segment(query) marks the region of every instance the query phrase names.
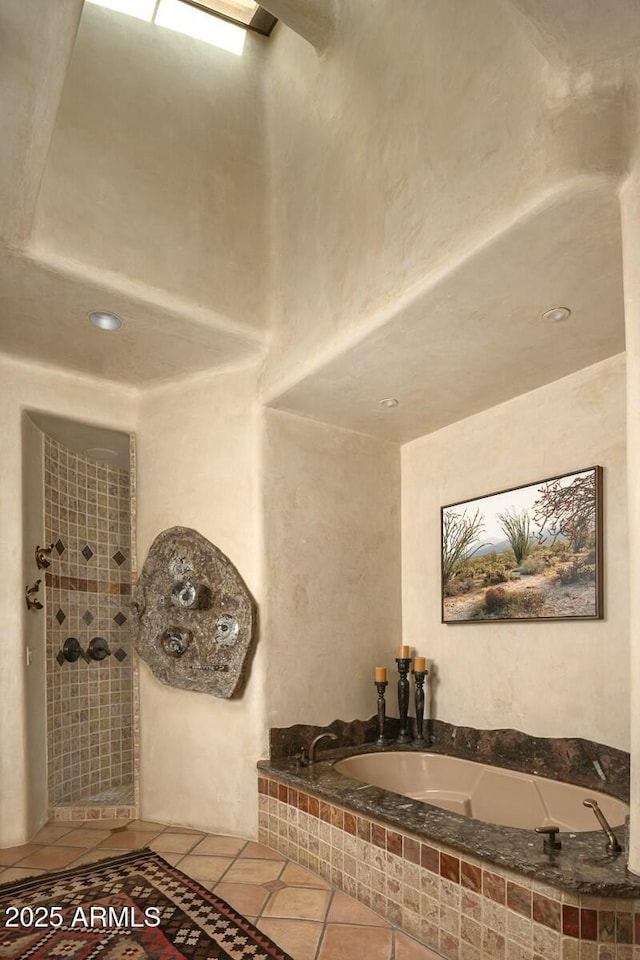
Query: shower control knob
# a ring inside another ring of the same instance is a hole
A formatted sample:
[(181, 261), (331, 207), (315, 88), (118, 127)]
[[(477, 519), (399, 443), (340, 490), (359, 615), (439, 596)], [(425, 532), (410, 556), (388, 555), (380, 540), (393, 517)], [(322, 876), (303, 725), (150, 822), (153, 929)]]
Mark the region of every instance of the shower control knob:
[(562, 843), (557, 839), (557, 835), (559, 832), (559, 827), (554, 826), (535, 827), (535, 833), (546, 835), (543, 841), (543, 848), (545, 853), (551, 853), (559, 851), (562, 847)]
[(107, 643), (105, 639), (101, 637), (94, 637), (90, 642), (87, 651), (89, 658), (95, 661), (100, 661), (110, 656), (110, 651)]
[(68, 637), (64, 642), (62, 649), (62, 654), (65, 661), (72, 663), (77, 661), (83, 654), (82, 648), (78, 639), (74, 637)]

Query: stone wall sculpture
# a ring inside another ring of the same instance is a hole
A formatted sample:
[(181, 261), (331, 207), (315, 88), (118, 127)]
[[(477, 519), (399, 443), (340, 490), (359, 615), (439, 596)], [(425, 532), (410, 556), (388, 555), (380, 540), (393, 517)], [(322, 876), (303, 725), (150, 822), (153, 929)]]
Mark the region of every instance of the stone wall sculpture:
[(221, 551), (195, 530), (177, 526), (163, 531), (153, 542), (133, 592), (132, 604), (135, 648), (159, 680), (175, 687), (208, 693), (221, 698), (228, 698), (239, 692), (242, 686), (255, 633), (256, 615), (255, 603), (236, 568)]

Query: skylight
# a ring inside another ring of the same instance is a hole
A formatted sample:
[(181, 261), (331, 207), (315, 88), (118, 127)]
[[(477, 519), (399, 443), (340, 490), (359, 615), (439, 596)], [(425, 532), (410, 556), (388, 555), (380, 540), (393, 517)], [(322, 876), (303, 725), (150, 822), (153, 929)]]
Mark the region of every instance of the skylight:
[(187, 35), (222, 48), (237, 55), (242, 55), (246, 34), (246, 29), (195, 7), (184, 3), (180, 0), (160, 0), (154, 19), (156, 24)]
[(274, 18), (252, 0), (88, 0), (86, 1), (193, 37), (240, 56), (243, 51), (247, 28), (268, 35), (276, 22)]
[(135, 18), (151, 22), (156, 6), (156, 0), (88, 0), (88, 2), (111, 9), (115, 11), (135, 17)]
[(231, 19), (249, 26), (258, 9), (258, 4), (252, 0), (197, 0), (198, 5), (214, 14), (225, 16)]

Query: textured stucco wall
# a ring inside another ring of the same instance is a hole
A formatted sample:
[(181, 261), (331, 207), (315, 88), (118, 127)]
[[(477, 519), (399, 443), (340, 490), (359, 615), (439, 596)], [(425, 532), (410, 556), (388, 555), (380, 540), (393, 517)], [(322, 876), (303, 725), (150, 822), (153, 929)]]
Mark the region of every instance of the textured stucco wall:
[(337, 348), (350, 331), (375, 323), (376, 310), (387, 309), (391, 316), (395, 299), (456, 253), (474, 248), (480, 238), (500, 231), (537, 191), (576, 172), (620, 170), (623, 145), (620, 132), (623, 104), (621, 71), (603, 74), (554, 69), (498, 0), (475, 0), (471, 2), (404, 0), (398, 12), (382, 0), (350, 0), (339, 4), (337, 25), (327, 56), (320, 59), (311, 46), (287, 29), (276, 34), (267, 77), (267, 129), (272, 169), (272, 229), (275, 254), (273, 316), (275, 349), (270, 354), (265, 383), (267, 395), (300, 378), (319, 358)]
[[(585, 737), (629, 750), (629, 641), (625, 434), (625, 355), (620, 355), (406, 445), (402, 448), (403, 585), (403, 618), (406, 642), (419, 648), (437, 667), (434, 716), (452, 723), (487, 728), (512, 727), (537, 736)], [(548, 623), (489, 623), (446, 625), (440, 623), (440, 506), (449, 504), (596, 464), (604, 467), (604, 620)]]
[[(175, 525), (194, 527), (233, 561), (259, 605), (262, 597), (259, 498), (261, 468), (259, 452), (259, 410), (256, 400), (256, 370), (250, 368), (144, 393), (142, 398), (138, 446), (138, 507), (137, 520), (139, 569), (158, 532)], [(162, 684), (142, 662), (140, 666), (141, 753), (141, 815), (148, 819), (190, 826), (223, 833), (256, 837), (255, 762), (265, 754), (266, 734), (264, 714), (264, 644), (260, 638), (242, 697), (230, 700), (218, 699), (208, 694), (178, 690)]]
[(265, 66), (260, 38), (249, 35), (242, 58), (163, 28), (86, 3), (67, 74), (38, 204), (33, 241), (36, 248), (155, 286), (257, 328), (264, 324), (264, 275), (266, 256), (264, 201), (266, 179), (263, 143), (262, 75)]
[(265, 576), (266, 596), (264, 623), (269, 645), (266, 668), (269, 726), (285, 726), (296, 723), (326, 724), (337, 718), (346, 720), (375, 714), (377, 699), (373, 682), (375, 665), (391, 664), (401, 641), (400, 584), (400, 451), (399, 446), (269, 409), (265, 413), (263, 506), (265, 531)]
[[(258, 38), (242, 62), (161, 30), (150, 44), (147, 25), (87, 6), (65, 87), (42, 190), (33, 248), (108, 271), (161, 288), (256, 327), (275, 325), (266, 385), (297, 377), (339, 338), (401, 295), (515, 213), (535, 189), (583, 170), (619, 171), (621, 81), (615, 70), (577, 74), (552, 68), (495, 0), (403, 0), (403, 16), (391, 21), (386, 0), (343, 0), (333, 46), (324, 58), (280, 24), (267, 49)], [(254, 836), (254, 760), (265, 751), (266, 723), (321, 722), (374, 712), (375, 700), (370, 671), (377, 661), (391, 663), (400, 635), (399, 448), (284, 414), (258, 411), (255, 370), (241, 370), (145, 392), (139, 426), (139, 525), (140, 561), (157, 532), (175, 523), (193, 525), (230, 555), (264, 609), (265, 626), (243, 699), (227, 703), (167, 689), (142, 669), (142, 815), (157, 819)], [(624, 510), (624, 363), (619, 357), (409, 444), (403, 451), (403, 555), (405, 640), (438, 663), (437, 716), (459, 723), (518, 726), (532, 733), (590, 736), (624, 747), (628, 744), (627, 579)], [(442, 626), (439, 621), (439, 505), (595, 462), (605, 465), (607, 620), (592, 624)], [(0, 559), (0, 600), (8, 641), (0, 646), (0, 846), (27, 839), (29, 786), (22, 632), (21, 412), (32, 407), (125, 430), (138, 427), (137, 391), (0, 358), (0, 525), (7, 544)], [(15, 153), (2, 177), (18, 193)], [(66, 21), (67, 54), (75, 4), (67, 3)]]
[[(32, 756), (27, 748), (26, 715), (28, 703), (25, 685), (24, 620), (25, 615), (23, 569), (24, 530), (22, 447), (23, 410), (42, 410), (102, 426), (125, 430), (134, 430), (137, 407), (135, 391), (95, 380), (14, 361), (0, 355), (0, 462), (2, 466), (2, 482), (0, 486), (0, 527), (3, 539), (3, 549), (0, 553), (0, 608), (3, 618), (3, 641), (0, 645), (0, 847), (25, 842), (29, 836), (29, 781), (27, 767)], [(44, 650), (34, 652), (36, 669), (41, 672)], [(28, 697), (37, 696), (36, 692), (30, 688)]]
[[(21, 667), (24, 672), (25, 718), (25, 739), (26, 785), (28, 812), (27, 824), (28, 834), (33, 835), (47, 819), (48, 801), (47, 779), (46, 670), (45, 658), (46, 626), (46, 610), (28, 612), (22, 608), (24, 630), (23, 639), (18, 645), (21, 653)], [(44, 572), (37, 569), (34, 552), (37, 545), (47, 545), (44, 536), (44, 487), (43, 434), (25, 413), (22, 418), (22, 460), (23, 582), (31, 587), (38, 578), (42, 581), (37, 598), (44, 604)], [(27, 668), (27, 651), (31, 661)]]
[(2, 9), (3, 55), (3, 79), (0, 97), (3, 119), (3, 134), (0, 155), (0, 237), (10, 243), (19, 243), (28, 236), (65, 77), (82, 10), (83, 0), (59, 0), (55, 3), (44, 4), (30, 0), (3, 0)]
[(628, 523), (629, 548), (628, 561), (629, 581), (631, 585), (628, 608), (630, 636), (630, 652), (629, 663), (631, 716), (633, 720), (631, 728), (631, 814), (629, 840), (629, 868), (640, 875), (640, 724), (638, 720), (638, 706), (640, 702), (640, 594), (637, 588), (640, 575), (640, 309), (640, 150), (638, 150), (628, 179), (621, 193), (622, 229), (623, 240), (627, 378), (627, 437)]

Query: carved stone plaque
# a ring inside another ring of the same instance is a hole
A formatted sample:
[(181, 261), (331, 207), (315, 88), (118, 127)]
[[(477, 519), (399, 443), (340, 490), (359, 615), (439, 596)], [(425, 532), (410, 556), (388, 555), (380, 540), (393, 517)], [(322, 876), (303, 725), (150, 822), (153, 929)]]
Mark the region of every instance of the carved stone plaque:
[(195, 530), (176, 526), (161, 532), (152, 545), (133, 591), (132, 604), (135, 648), (158, 679), (174, 687), (208, 693), (221, 698), (229, 698), (240, 690), (255, 632), (255, 604), (238, 571), (223, 553)]

